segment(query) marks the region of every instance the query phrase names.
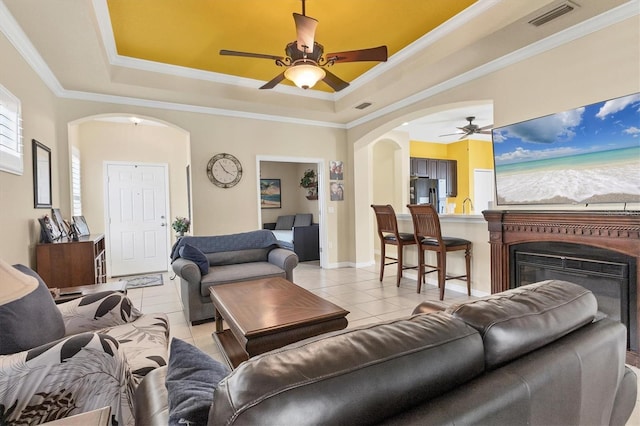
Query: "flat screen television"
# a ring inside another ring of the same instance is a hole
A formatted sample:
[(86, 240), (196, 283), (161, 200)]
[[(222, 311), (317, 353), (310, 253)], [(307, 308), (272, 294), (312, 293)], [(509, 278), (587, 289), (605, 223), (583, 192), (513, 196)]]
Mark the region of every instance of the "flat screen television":
[(497, 205), (564, 204), (623, 203), (640, 202), (640, 93), (626, 96), (493, 129), (492, 135), (497, 201)]

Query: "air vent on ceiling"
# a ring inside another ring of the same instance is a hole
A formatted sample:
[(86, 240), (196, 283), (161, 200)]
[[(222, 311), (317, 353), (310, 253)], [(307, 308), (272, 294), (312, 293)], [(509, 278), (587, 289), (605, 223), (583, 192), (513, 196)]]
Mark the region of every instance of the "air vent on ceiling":
[(362, 110), (372, 105), (373, 104), (369, 102), (365, 102), (355, 107), (357, 109)]
[(544, 13), (527, 22), (537, 27), (542, 25), (565, 14), (570, 12), (574, 10), (578, 5), (572, 2), (567, 1)]

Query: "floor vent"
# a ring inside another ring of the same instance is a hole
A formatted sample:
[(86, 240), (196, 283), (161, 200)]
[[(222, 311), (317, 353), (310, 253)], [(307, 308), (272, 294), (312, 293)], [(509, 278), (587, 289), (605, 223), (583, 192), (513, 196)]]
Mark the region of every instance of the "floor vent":
[(528, 21), (528, 23), (533, 25), (537, 27), (542, 25), (565, 14), (570, 12), (575, 9), (578, 5), (574, 3), (570, 2), (565, 2), (551, 10), (547, 12)]
[(372, 105), (373, 104), (369, 102), (365, 102), (355, 107), (357, 109), (362, 110)]

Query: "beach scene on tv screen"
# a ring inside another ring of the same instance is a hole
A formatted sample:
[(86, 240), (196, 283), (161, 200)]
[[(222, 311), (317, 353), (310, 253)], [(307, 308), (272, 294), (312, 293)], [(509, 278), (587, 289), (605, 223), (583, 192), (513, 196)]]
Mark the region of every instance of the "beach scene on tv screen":
[(492, 129), (497, 200), (499, 205), (518, 204), (575, 204), (640, 202), (640, 93), (626, 96), (498, 128)]

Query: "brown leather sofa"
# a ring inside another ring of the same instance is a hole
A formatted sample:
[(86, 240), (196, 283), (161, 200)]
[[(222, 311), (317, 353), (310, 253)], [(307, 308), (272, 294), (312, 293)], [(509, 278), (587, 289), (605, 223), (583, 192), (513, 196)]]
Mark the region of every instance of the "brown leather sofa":
[[(448, 308), (445, 312), (419, 313), (434, 310), (431, 305), (418, 306), (413, 317), (347, 330), (310, 339), (251, 358), (221, 381), (215, 393), (208, 424), (416, 424), (569, 425), (602, 424), (625, 425), (636, 403), (637, 381), (635, 374), (625, 366), (626, 330), (620, 322), (598, 316), (596, 299), (591, 292), (580, 286), (560, 281), (545, 281)], [(168, 424), (164, 368), (148, 374), (136, 393), (136, 418), (139, 425)]]

